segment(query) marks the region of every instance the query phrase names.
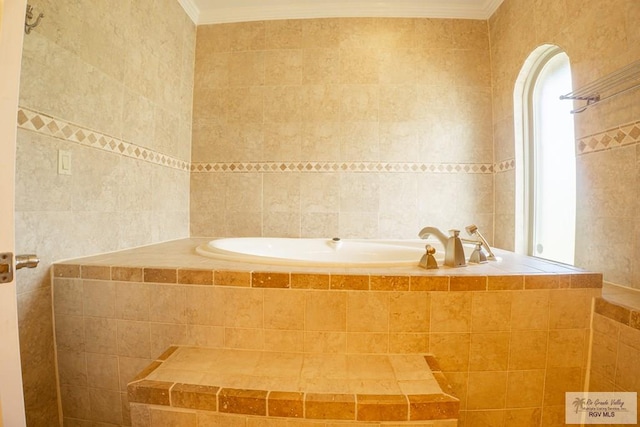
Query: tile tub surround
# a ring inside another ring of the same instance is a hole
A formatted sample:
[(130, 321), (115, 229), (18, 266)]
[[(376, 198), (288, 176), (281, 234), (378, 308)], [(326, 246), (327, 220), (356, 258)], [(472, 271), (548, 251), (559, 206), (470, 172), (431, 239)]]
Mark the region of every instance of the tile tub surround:
[(417, 267), (352, 269), (338, 268), (315, 270), (282, 266), (221, 262), (195, 254), (194, 247), (209, 239), (186, 239), (58, 263), (54, 268), (54, 310), (63, 413), (66, 421), (86, 420), (123, 425), (131, 423), (126, 385), (170, 345), (310, 354), (434, 354), (460, 402), (460, 425), (475, 425), (485, 419), (492, 425), (515, 425), (524, 419), (534, 420), (532, 425), (557, 426), (564, 409), (564, 391), (583, 390), (589, 347), (589, 329), (592, 298), (601, 295), (602, 275), (498, 250), (504, 261), (455, 269), (424, 270)]
[(602, 297), (596, 299), (593, 318), (592, 331), (592, 351), (590, 372), (589, 391), (620, 391), (637, 392), (640, 396), (640, 292), (609, 284), (604, 284)]
[[(171, 347), (142, 371), (128, 386), (128, 398), (131, 403), (189, 409), (197, 416), (199, 410), (209, 413), (238, 414), (284, 418), (373, 422), (392, 421), (411, 421), (458, 420), (459, 400), (451, 395), (451, 389), (433, 355), (375, 355), (314, 354), (271, 352), (191, 347)], [(134, 413), (133, 425), (141, 424)]]
[(491, 118), (491, 70), (487, 21), (466, 19), (362, 18), (289, 19), (205, 25), (198, 26), (194, 86), (190, 227), (191, 236), (247, 236), (320, 237), (324, 235), (359, 238), (414, 237), (421, 218), (430, 218), (435, 225), (444, 224), (454, 216), (459, 223), (477, 222), (481, 229), (493, 231), (493, 156)]

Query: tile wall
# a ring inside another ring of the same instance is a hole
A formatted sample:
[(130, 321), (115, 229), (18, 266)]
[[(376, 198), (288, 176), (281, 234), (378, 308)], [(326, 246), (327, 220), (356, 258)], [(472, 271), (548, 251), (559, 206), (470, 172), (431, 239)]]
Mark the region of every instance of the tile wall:
[(620, 305), (613, 304), (603, 299), (597, 299), (596, 303), (592, 326), (593, 342), (598, 344), (593, 347), (591, 359), (589, 387), (591, 391), (617, 391), (640, 392), (640, 312)]
[[(174, 0), (122, 2), (116, 7), (108, 1), (80, 2), (65, 0), (41, 0), (35, 8), (45, 13), (45, 19), (24, 40), (18, 121), (16, 196), (16, 253), (38, 253), (42, 264), (35, 270), (21, 270), (17, 278), (20, 339), (28, 426), (50, 426), (59, 425), (53, 338), (50, 264), (55, 260), (97, 253), (187, 236), (192, 95), (195, 48), (195, 27), (178, 3)], [(71, 152), (71, 175), (58, 175), (58, 150)]]
[(172, 345), (183, 345), (281, 352), (354, 354), (433, 353), (460, 402), (460, 426), (563, 426), (565, 390), (583, 390), (589, 352), (589, 332), (592, 298), (600, 295), (601, 275), (559, 274), (491, 276), (390, 276), (236, 271), (77, 265), (56, 265), (55, 292), (55, 315), (63, 409), (68, 421), (83, 420), (127, 425), (129, 419), (126, 389), (128, 381)]
[[(365, 18), (285, 20), (199, 26), (197, 35), (191, 189), (191, 235), (196, 236), (266, 236), (414, 238), (421, 227), (431, 224), (446, 229), (475, 223), (491, 237), (493, 229), (493, 154), (491, 120), (491, 74), (487, 21), (466, 20)], [(497, 167), (510, 168), (508, 161)]]
[[(493, 129), (495, 145), (495, 161), (499, 163), (514, 158), (513, 89), (518, 74), (529, 54), (538, 46), (549, 43), (558, 45), (567, 52), (571, 62), (574, 90), (581, 87), (640, 58), (640, 37), (636, 23), (640, 13), (640, 3), (633, 0), (595, 0), (587, 2), (547, 0), (532, 1), (506, 0), (489, 20), (489, 35), (491, 42), (493, 101)], [(596, 106), (576, 115), (577, 201), (576, 266), (604, 272), (605, 281), (636, 288), (640, 288), (640, 263), (638, 191), (640, 184), (638, 153), (640, 138), (640, 95), (635, 91)], [(513, 250), (515, 231), (515, 170), (497, 171), (495, 178), (495, 246)]]

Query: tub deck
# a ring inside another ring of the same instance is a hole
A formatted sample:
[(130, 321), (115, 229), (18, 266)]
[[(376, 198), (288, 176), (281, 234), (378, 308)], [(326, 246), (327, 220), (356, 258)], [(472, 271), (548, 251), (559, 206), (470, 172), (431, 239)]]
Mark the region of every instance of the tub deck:
[(133, 404), (157, 405), (228, 414), (326, 420), (343, 420), (368, 422), (458, 420), (459, 400), (452, 395), (451, 389), (434, 356), (414, 354), (394, 355), (311, 354), (172, 346), (128, 385), (129, 401)]

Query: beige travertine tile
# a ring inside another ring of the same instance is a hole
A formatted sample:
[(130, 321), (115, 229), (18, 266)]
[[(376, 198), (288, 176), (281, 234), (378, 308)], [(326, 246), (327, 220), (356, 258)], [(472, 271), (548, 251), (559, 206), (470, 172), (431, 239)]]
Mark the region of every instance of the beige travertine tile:
[(339, 82), (340, 70), (340, 51), (328, 48), (315, 47), (302, 50), (302, 82), (307, 85), (326, 84), (335, 84)]
[(389, 293), (384, 292), (374, 293), (355, 291), (349, 291), (347, 294), (347, 307), (346, 330), (350, 332), (387, 332), (390, 328), (390, 316), (392, 316), (390, 309)]
[(183, 284), (206, 285), (213, 285), (213, 270), (183, 269), (178, 269), (178, 283)]
[(305, 398), (305, 412), (306, 418), (319, 419), (328, 419), (355, 420), (356, 411), (355, 396), (351, 395), (325, 394), (306, 393)]
[(126, 393), (128, 383), (141, 376), (147, 374), (147, 368), (149, 368), (151, 363), (151, 359), (121, 357), (118, 358), (119, 382), (121, 391)]
[(510, 336), (509, 332), (493, 332), (489, 333), (472, 333), (471, 337), (469, 355), (469, 370), (474, 371), (505, 371), (508, 365)]
[(544, 399), (543, 403), (545, 407), (559, 405), (564, 405), (565, 393), (569, 390), (581, 390), (583, 382), (583, 372), (581, 368), (547, 368), (545, 375)]
[(113, 319), (84, 317), (84, 346), (86, 351), (90, 352), (108, 354), (117, 354), (117, 321)]
[(122, 405), (119, 391), (115, 391), (90, 388), (89, 391), (89, 402), (91, 410), (91, 419), (98, 421), (107, 423), (120, 424), (122, 420)]
[(252, 272), (252, 287), (259, 288), (290, 288), (290, 273), (262, 272)]
[(587, 332), (583, 329), (564, 329), (560, 330), (549, 330), (549, 336), (547, 358), (547, 368), (566, 367), (583, 367), (585, 362), (585, 353), (587, 350)]
[(214, 427), (247, 427), (247, 422), (246, 417), (237, 415), (233, 415), (221, 414), (202, 412), (198, 412), (197, 417), (198, 425), (204, 425)]
[(60, 278), (55, 280), (55, 286), (53, 286), (53, 300), (54, 310), (56, 314), (69, 315), (83, 315), (83, 290), (84, 286), (82, 280), (72, 279), (62, 279)]
[(389, 353), (424, 353), (428, 351), (429, 347), (429, 334), (425, 333), (389, 333)]
[(408, 413), (409, 409), (405, 395), (369, 395), (357, 395), (357, 419), (363, 421), (375, 421), (384, 420), (389, 421), (396, 420), (403, 421), (408, 419)]
[(150, 298), (150, 284), (140, 283), (115, 282), (116, 299), (115, 304), (115, 314), (117, 318), (129, 320), (140, 320), (142, 321), (149, 320)]
[(148, 322), (120, 320), (117, 323), (117, 354), (122, 356), (144, 358), (156, 357), (151, 352), (151, 335)]
[(488, 426), (505, 426), (505, 412), (498, 410), (470, 410), (465, 412), (465, 423), (469, 425)]
[(87, 419), (90, 415), (90, 410), (89, 389), (86, 387), (62, 385), (60, 389), (60, 394), (62, 409), (64, 413), (67, 417), (74, 417), (82, 419)]
[(431, 332), (468, 332), (471, 328), (471, 316), (472, 294), (467, 292), (458, 292), (454, 293), (444, 292), (435, 292), (431, 294), (431, 311), (430, 327)]
[(154, 408), (149, 408), (149, 415), (150, 425), (162, 427), (197, 427), (197, 417), (195, 412), (185, 412), (173, 410), (165, 410)]
[(305, 292), (294, 292), (287, 290), (268, 289), (264, 291), (264, 327), (270, 329), (301, 330), (304, 326)]
[(625, 344), (620, 343), (618, 347), (618, 358), (615, 379), (616, 385), (625, 390), (637, 390), (639, 386), (640, 381), (638, 381), (638, 362), (639, 358), (637, 350)]
[(429, 353), (435, 355), (439, 362), (443, 371), (464, 371), (468, 370), (470, 351), (470, 333), (431, 333), (429, 337)]
[(89, 353), (86, 354), (87, 383), (92, 387), (116, 391), (120, 391), (120, 386), (118, 380), (118, 357), (114, 355), (104, 355)]
[(516, 425), (524, 427), (531, 427), (540, 425), (542, 416), (542, 410), (539, 408), (527, 408), (523, 409), (510, 409), (506, 410), (505, 417), (505, 425)]
[(385, 333), (353, 332), (347, 332), (347, 353), (382, 354), (388, 353), (390, 348), (390, 339), (389, 334)]
[(225, 326), (233, 328), (255, 328), (263, 326), (264, 299), (262, 290), (231, 287), (222, 289), (225, 303), (224, 312)]
[(403, 291), (408, 291), (410, 284), (410, 276), (370, 276), (370, 286), (371, 290)]
[(588, 326), (590, 320), (591, 296), (588, 291), (582, 290), (552, 290), (550, 293), (549, 306), (550, 328), (584, 328)]
[(515, 370), (544, 369), (546, 365), (548, 341), (548, 332), (545, 330), (541, 331), (512, 331), (511, 335), (509, 351), (509, 370)]
[(292, 273), (291, 276), (291, 288), (310, 289), (329, 289), (330, 281), (330, 276), (327, 274), (322, 274), (318, 275), (314, 274)]
[(508, 331), (511, 327), (510, 321), (511, 317), (511, 294), (503, 292), (487, 292), (483, 293), (473, 293), (471, 316), (471, 331)]
[(156, 284), (149, 288), (149, 316), (150, 320), (155, 322), (178, 323), (186, 323), (185, 287), (177, 285), (164, 285)]
[(186, 325), (159, 323), (149, 323), (150, 335), (150, 354), (162, 354), (169, 346), (187, 344), (186, 337), (187, 339), (187, 329)]
[(194, 286), (185, 288), (186, 322), (193, 325), (224, 326), (224, 310), (219, 308), (225, 305), (224, 294), (219, 287), (207, 286)]
[(186, 342), (192, 345), (204, 347), (212, 347), (216, 348), (224, 346), (224, 328), (221, 326), (193, 325), (187, 325)]
[(342, 353), (346, 352), (347, 344), (347, 333), (334, 331), (304, 331), (304, 353)]
[(542, 405), (543, 392), (545, 375), (544, 370), (530, 370), (526, 371), (509, 371), (508, 376), (506, 404), (507, 408), (524, 408), (537, 407)]
[(304, 352), (304, 332), (301, 330), (294, 330), (266, 329), (264, 332), (264, 349), (268, 351)]
[(394, 292), (390, 296), (389, 330), (393, 332), (408, 332), (425, 333), (429, 331), (430, 323), (430, 295), (427, 293), (420, 293), (404, 292), (400, 293)]
[(300, 418), (304, 416), (304, 394), (297, 392), (270, 392), (268, 396), (268, 415), (271, 417), (277, 417)]
[(115, 282), (105, 281), (83, 280), (83, 298), (84, 316), (104, 317), (114, 317), (116, 300), (116, 291)]
[(219, 405), (220, 412), (241, 414), (254, 415), (266, 415), (267, 391), (245, 390), (239, 389), (223, 388), (219, 393)]
[(347, 305), (347, 293), (330, 293), (319, 291), (305, 293), (305, 331), (331, 331), (342, 332), (346, 331)]
[(471, 410), (478, 409), (501, 409), (505, 407), (507, 388), (507, 377), (508, 373), (505, 371), (495, 371), (493, 372), (469, 372), (469, 379), (467, 395), (467, 408)]
[(274, 50), (266, 51), (264, 57), (264, 81), (266, 85), (298, 85), (302, 83), (303, 69), (303, 51), (300, 49), (293, 49), (291, 50)]
[(58, 351), (57, 355), (58, 367), (58, 373), (60, 384), (65, 384), (81, 386), (87, 386), (87, 366), (85, 353), (76, 352)]
[(163, 268), (144, 268), (143, 274), (145, 282), (166, 283), (170, 284), (177, 283), (177, 270), (173, 269)]
[(547, 329), (549, 324), (549, 291), (545, 290), (529, 290), (531, 291), (516, 292), (512, 295), (511, 312), (511, 326), (512, 330), (516, 330), (539, 329), (537, 330)]
[(239, 272), (219, 270), (214, 273), (214, 285), (231, 286), (238, 286), (249, 287), (251, 284), (251, 274), (248, 272)]
[(262, 349), (264, 346), (264, 329), (258, 329), (230, 328), (226, 327), (224, 330), (224, 339), (225, 347), (231, 348), (248, 349)]

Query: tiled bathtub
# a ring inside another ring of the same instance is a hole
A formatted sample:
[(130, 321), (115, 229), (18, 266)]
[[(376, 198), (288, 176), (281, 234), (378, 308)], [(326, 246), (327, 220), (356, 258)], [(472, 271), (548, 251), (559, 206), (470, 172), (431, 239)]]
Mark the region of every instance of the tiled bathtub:
[[(61, 394), (65, 421), (88, 420), (116, 425), (131, 424), (126, 385), (170, 346), (184, 346), (302, 354), (375, 355), (434, 354), (460, 405), (460, 425), (525, 426), (564, 425), (564, 392), (583, 390), (587, 367), (592, 298), (601, 295), (602, 275), (500, 251), (502, 262), (452, 269), (426, 270), (416, 267), (354, 269), (332, 268), (313, 270), (298, 267), (249, 265), (216, 261), (196, 255), (194, 249), (204, 239), (187, 239), (59, 263), (54, 266), (54, 307)], [(163, 413), (163, 408), (151, 407), (156, 417)], [(259, 425), (248, 419), (242, 425)], [(207, 417), (195, 410), (193, 417)]]

